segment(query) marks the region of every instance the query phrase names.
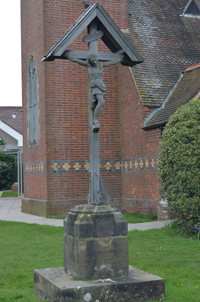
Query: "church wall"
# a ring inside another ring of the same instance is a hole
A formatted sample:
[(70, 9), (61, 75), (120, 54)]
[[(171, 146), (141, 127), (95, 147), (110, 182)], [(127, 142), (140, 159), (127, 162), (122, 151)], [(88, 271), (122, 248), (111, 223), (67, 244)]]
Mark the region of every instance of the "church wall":
[(120, 119), (122, 155), (122, 196), (123, 206), (126, 211), (139, 211), (147, 213), (155, 213), (156, 215), (157, 203), (160, 199), (159, 190), (160, 185), (158, 180), (157, 171), (157, 158), (159, 151), (159, 144), (161, 137), (161, 133), (159, 128), (154, 130), (146, 131), (142, 130), (143, 124), (146, 116), (150, 113), (152, 109), (143, 107), (129, 67), (120, 67), (120, 74), (119, 78), (120, 84)]
[[(31, 1), (21, 0), (21, 21), (22, 43), (22, 87), (23, 109), (23, 126), (24, 152), (23, 156), (24, 164), (24, 195), (25, 199), (23, 205), (23, 211), (27, 212), (31, 211), (35, 213), (34, 204), (31, 205), (26, 201), (30, 199), (37, 200), (46, 200), (47, 196), (47, 178), (44, 172), (46, 168), (46, 133), (45, 110), (45, 100), (44, 77), (44, 67), (41, 63), (41, 59), (43, 55), (44, 49), (43, 24), (43, 1), (33, 0)], [(38, 118), (39, 138), (37, 143), (33, 145), (30, 145), (29, 140), (29, 99), (28, 94), (29, 88), (28, 84), (29, 72), (29, 61), (32, 54), (34, 57), (36, 62), (37, 82), (38, 108), (37, 112)]]

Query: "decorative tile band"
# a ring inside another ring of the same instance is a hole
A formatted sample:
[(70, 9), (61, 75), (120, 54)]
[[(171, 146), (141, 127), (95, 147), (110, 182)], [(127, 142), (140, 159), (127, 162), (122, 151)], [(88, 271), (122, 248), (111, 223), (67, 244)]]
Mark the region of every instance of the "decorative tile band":
[[(36, 163), (24, 164), (24, 170), (25, 174), (42, 173), (52, 173), (65, 172), (69, 173), (80, 172), (89, 172), (89, 161), (57, 161), (40, 162)], [(137, 170), (152, 169), (156, 169), (157, 163), (157, 157), (145, 157), (143, 158), (138, 158), (122, 160), (104, 160), (100, 162), (100, 171), (130, 171)]]
[(32, 163), (34, 164), (24, 164), (24, 166), (25, 170), (24, 168), (25, 173), (30, 173), (35, 172), (35, 173), (39, 172), (43, 173), (41, 172), (45, 172), (44, 167), (44, 163), (34, 163), (36, 164)]

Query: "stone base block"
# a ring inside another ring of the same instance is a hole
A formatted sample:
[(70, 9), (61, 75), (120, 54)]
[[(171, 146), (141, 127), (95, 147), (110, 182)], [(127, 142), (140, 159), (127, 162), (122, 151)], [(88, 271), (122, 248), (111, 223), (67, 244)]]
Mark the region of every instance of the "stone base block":
[(147, 273), (132, 267), (130, 268), (128, 277), (117, 277), (109, 279), (94, 280), (88, 281), (73, 281), (71, 276), (64, 271), (64, 268), (59, 268), (39, 269), (34, 271), (34, 282), (35, 292), (44, 299), (47, 299), (52, 302), (122, 302), (120, 301), (126, 302), (160, 300), (164, 300), (165, 296), (165, 280), (159, 277)]
[(100, 278), (104, 278), (126, 276), (128, 275), (128, 238), (125, 236), (112, 237), (114, 236), (106, 237), (92, 238), (76, 238), (65, 234), (64, 239), (64, 263), (65, 271), (80, 278), (93, 277)]
[(128, 274), (128, 240), (126, 236), (128, 229), (128, 224), (124, 217), (115, 207), (108, 205), (101, 205), (97, 206), (93, 205), (79, 205), (70, 211), (64, 221), (64, 229), (65, 233), (64, 238), (64, 268), (66, 272), (76, 276), (81, 279), (89, 277), (104, 278), (127, 276)]

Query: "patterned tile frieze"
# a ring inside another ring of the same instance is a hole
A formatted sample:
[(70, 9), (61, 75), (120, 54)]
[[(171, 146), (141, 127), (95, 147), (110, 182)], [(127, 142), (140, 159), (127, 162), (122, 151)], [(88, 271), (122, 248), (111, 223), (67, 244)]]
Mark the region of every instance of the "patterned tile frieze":
[(28, 164), (24, 164), (24, 172), (27, 173), (33, 173), (31, 172), (40, 173), (44, 173), (45, 171), (45, 162), (42, 162), (38, 163), (34, 163)]
[[(25, 174), (44, 173), (52, 173), (65, 172), (69, 173), (80, 172), (89, 172), (89, 161), (63, 161), (59, 161), (40, 162), (36, 163), (24, 164), (24, 170)], [(152, 169), (156, 169), (157, 165), (157, 157), (145, 157), (143, 158), (137, 158), (122, 160), (102, 160), (100, 163), (100, 171), (130, 171), (137, 170)]]

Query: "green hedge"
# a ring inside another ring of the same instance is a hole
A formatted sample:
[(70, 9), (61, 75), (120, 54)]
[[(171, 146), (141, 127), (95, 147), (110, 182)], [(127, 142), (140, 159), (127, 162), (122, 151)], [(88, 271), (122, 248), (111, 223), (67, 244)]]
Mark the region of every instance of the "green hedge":
[(191, 102), (178, 109), (174, 115), (170, 117), (169, 121), (165, 127), (160, 145), (161, 150), (159, 156), (158, 169), (158, 173), (162, 188), (165, 191), (169, 209), (180, 216), (182, 225), (186, 232), (191, 233), (200, 227), (200, 100), (192, 100)]
[(11, 189), (11, 187), (15, 180), (15, 168), (16, 170), (15, 164), (15, 160), (13, 155), (5, 155), (1, 150), (0, 153), (0, 190), (6, 190)]

